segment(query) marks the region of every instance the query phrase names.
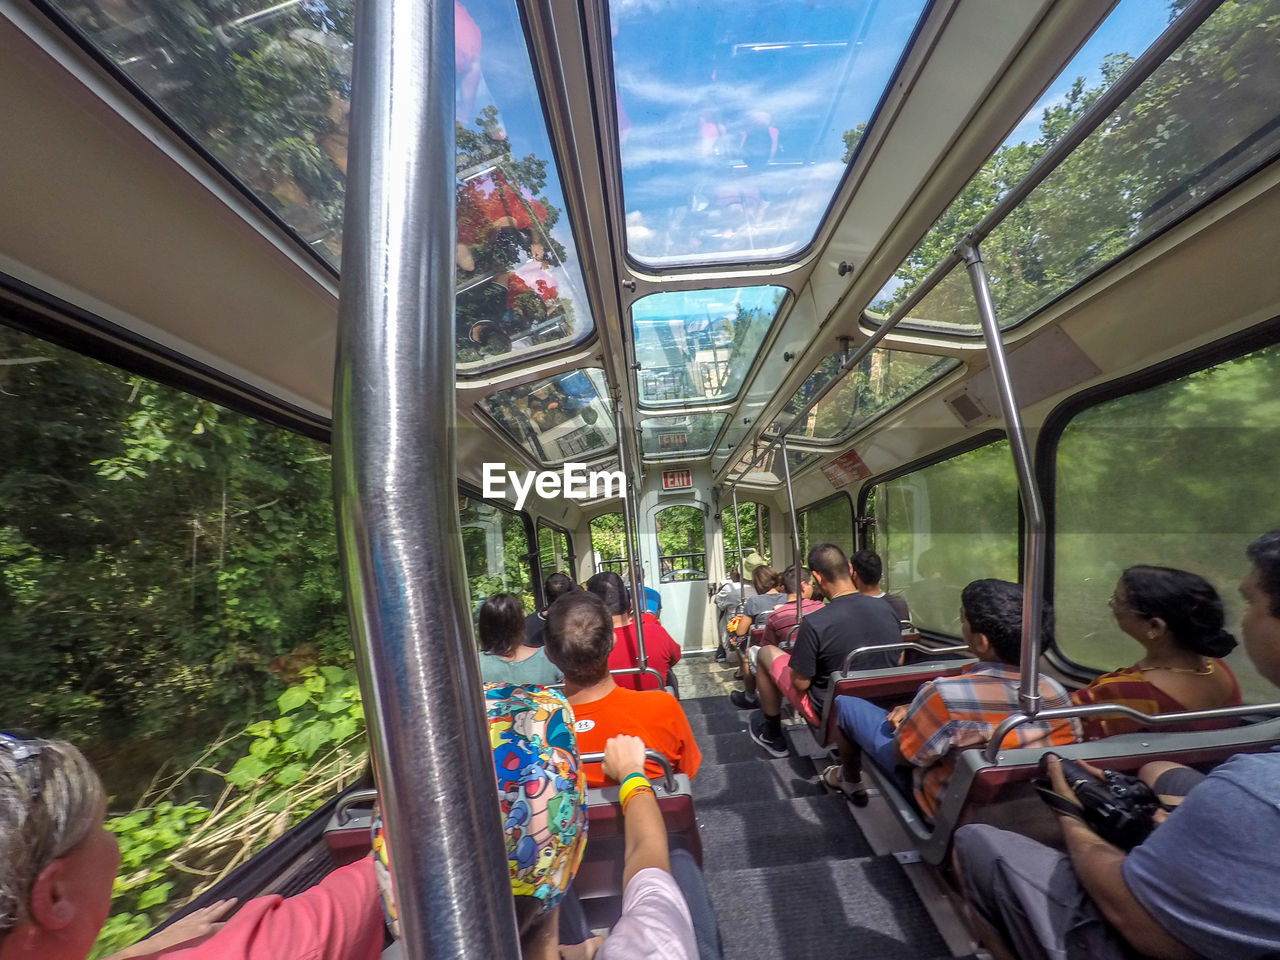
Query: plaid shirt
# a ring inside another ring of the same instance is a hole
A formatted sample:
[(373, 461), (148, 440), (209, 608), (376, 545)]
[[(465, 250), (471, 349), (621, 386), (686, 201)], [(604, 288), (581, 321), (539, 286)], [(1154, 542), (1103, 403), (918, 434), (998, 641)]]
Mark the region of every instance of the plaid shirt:
[[(951, 750), (986, 745), (998, 724), (1006, 717), (1021, 710), (1018, 701), (1020, 668), (997, 662), (981, 662), (966, 668), (960, 675), (930, 680), (921, 686), (895, 736), (902, 754), (914, 767), (916, 798), (923, 812), (932, 818), (938, 801), (954, 771)], [(1068, 744), (1081, 738), (1079, 722), (1075, 719), (1025, 723), (1006, 735), (1002, 748)], [(1039, 692), (1044, 708), (1071, 705), (1067, 691), (1056, 680), (1040, 675)]]

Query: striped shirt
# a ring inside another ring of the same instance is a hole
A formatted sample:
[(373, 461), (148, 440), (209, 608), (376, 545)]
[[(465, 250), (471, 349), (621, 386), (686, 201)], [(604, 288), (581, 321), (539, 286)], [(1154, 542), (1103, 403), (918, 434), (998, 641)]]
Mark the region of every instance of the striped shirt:
[[(1185, 712), (1191, 709), (1148, 681), (1137, 665), (1098, 676), (1086, 687), (1072, 692), (1071, 699), (1074, 704), (1124, 704), (1148, 715)], [(1082, 718), (1085, 739), (1094, 739), (1149, 729), (1138, 721), (1124, 716)], [(1239, 718), (1219, 718), (1162, 725), (1159, 729), (1167, 731), (1186, 731), (1226, 729), (1240, 724)], [(1211, 660), (1214, 670), (1223, 670), (1230, 681), (1230, 689), (1225, 700), (1213, 706), (1236, 706), (1242, 703), (1239, 685), (1230, 669), (1222, 660)]]
[[(914, 776), (916, 799), (924, 813), (932, 818), (939, 798), (955, 770), (950, 752), (961, 748), (986, 746), (997, 725), (1006, 717), (1018, 711), (1019, 667), (997, 662), (981, 662), (965, 668), (959, 675), (927, 681), (920, 687), (896, 733), (897, 743), (905, 759), (915, 767)], [(1068, 744), (1081, 738), (1079, 721), (1075, 719), (1025, 723), (1010, 732), (1001, 745), (1005, 748)], [(1071, 705), (1067, 691), (1056, 681), (1041, 674), (1038, 683), (1044, 709)]]
[[(770, 612), (764, 626), (763, 644), (779, 645), (783, 642), (792, 641), (797, 628), (796, 606), (795, 599), (785, 600)], [(823, 602), (806, 598), (802, 603), (802, 612), (805, 617), (823, 608)]]

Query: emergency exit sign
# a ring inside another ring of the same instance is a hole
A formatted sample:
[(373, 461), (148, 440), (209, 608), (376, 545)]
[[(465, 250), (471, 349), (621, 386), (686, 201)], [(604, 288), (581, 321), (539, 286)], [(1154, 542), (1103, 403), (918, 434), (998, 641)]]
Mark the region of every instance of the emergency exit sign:
[(669, 490), (686, 489), (692, 487), (691, 470), (666, 470), (662, 472), (662, 489), (665, 491)]

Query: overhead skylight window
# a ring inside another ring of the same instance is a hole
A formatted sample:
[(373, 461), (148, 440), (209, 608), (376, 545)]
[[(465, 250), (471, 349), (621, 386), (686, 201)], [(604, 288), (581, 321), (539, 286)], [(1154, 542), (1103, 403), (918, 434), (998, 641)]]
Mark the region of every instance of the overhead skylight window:
[[(334, 267), (339, 267), (348, 146), (354, 0), (231, 2), (183, 2), (148, 0), (106, 3), (50, 0), (73, 28), (82, 34), (176, 126), (221, 164), (240, 187), (276, 216), (306, 245)], [(455, 253), (457, 300), (456, 344), (461, 371), (477, 371), (579, 342), (592, 331), (574, 239), (563, 213), (564, 199), (515, 0), (469, 0), (455, 5), (457, 247)]]
[(610, 0), (614, 71), (628, 254), (645, 265), (774, 260), (794, 255), (810, 242), (900, 60), (926, 5), (925, 0), (804, 0), (704, 0)]
[(641, 405), (726, 402), (736, 397), (786, 294), (785, 288), (774, 286), (729, 289), (688, 291), (654, 294), (637, 301), (632, 308), (632, 331), (639, 368), (637, 376)]
[(613, 412), (604, 371), (596, 367), (570, 372), (497, 392), (482, 400), (479, 405), (510, 437), (543, 464), (556, 464), (568, 461), (583, 462), (600, 456), (616, 446)]
[(727, 414), (696, 413), (683, 415), (642, 419), (640, 423), (642, 454), (647, 458), (683, 456), (700, 456), (709, 452)]
[[(741, 456), (730, 470), (726, 478), (731, 482), (741, 480), (746, 483), (767, 486), (772, 486), (784, 483), (785, 478), (780, 446), (775, 446), (766, 454), (746, 473), (747, 469), (755, 455), (755, 451), (749, 451)], [(789, 447), (787, 457), (788, 466), (793, 480), (799, 472), (830, 453), (795, 449)]]
[[(789, 433), (789, 437), (810, 439), (818, 442), (843, 443), (859, 429), (959, 365), (956, 359), (878, 348), (873, 350), (809, 411), (805, 419)], [(782, 430), (808, 402), (831, 382), (840, 368), (843, 355), (836, 353), (824, 359), (794, 395), (775, 420), (775, 429)]]

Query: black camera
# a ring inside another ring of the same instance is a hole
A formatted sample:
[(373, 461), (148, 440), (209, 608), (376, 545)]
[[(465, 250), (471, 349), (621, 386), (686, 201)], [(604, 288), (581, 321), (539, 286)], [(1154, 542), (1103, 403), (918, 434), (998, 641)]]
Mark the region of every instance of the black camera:
[(1126, 852), (1144, 841), (1154, 827), (1154, 814), (1163, 806), (1149, 786), (1136, 777), (1115, 770), (1104, 770), (1100, 780), (1071, 759), (1058, 757), (1065, 778), (1080, 805), (1080, 810), (1067, 809), (1067, 803), (1053, 791), (1048, 781), (1048, 758), (1057, 754), (1046, 753), (1040, 757), (1039, 770), (1042, 781), (1035, 783), (1043, 798), (1054, 808), (1080, 816), (1099, 836)]

